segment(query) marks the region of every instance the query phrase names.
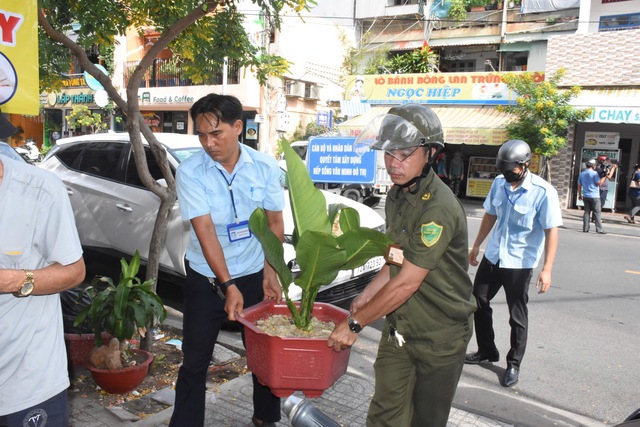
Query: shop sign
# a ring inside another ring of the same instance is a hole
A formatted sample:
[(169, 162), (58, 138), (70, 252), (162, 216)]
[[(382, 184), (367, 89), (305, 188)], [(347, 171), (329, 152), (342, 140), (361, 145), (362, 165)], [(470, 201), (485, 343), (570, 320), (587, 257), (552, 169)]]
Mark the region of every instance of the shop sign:
[(585, 138), (584, 147), (588, 149), (618, 149), (620, 134), (617, 132), (603, 132), (591, 131), (589, 132), (585, 132)]
[(47, 99), (47, 103), (51, 106), (64, 106), (69, 103), (73, 105), (82, 105), (95, 104), (94, 94), (81, 92), (76, 94), (69, 94), (64, 92), (58, 94), (52, 93), (48, 95)]
[(613, 123), (621, 123), (640, 124), (640, 108), (626, 108), (604, 107), (593, 107), (593, 111), (590, 117), (584, 121), (590, 122)]
[[(358, 99), (362, 102), (373, 104), (434, 103), (444, 105), (448, 104), (459, 105), (501, 105), (514, 104), (517, 96), (516, 92), (509, 89), (501, 79), (502, 73), (493, 72), (487, 73), (479, 72), (469, 73), (434, 73), (416, 74), (348, 76), (347, 82), (346, 100)], [(532, 74), (535, 81), (544, 81), (544, 73), (536, 72)], [(510, 74), (524, 74), (520, 72), (510, 72)]]
[(187, 95), (152, 95), (150, 91), (145, 91), (140, 94), (139, 99), (141, 103), (162, 104), (191, 104), (195, 102), (195, 97)]

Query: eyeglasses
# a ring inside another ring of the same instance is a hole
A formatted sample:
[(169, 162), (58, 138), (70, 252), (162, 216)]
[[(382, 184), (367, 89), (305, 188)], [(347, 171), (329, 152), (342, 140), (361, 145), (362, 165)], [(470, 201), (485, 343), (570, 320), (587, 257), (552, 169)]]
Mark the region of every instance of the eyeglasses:
[(414, 146), (416, 147), (411, 147), (403, 149), (400, 149), (385, 151), (385, 155), (388, 155), (392, 157), (401, 162), (403, 162), (414, 153), (417, 149), (421, 147), (422, 146)]

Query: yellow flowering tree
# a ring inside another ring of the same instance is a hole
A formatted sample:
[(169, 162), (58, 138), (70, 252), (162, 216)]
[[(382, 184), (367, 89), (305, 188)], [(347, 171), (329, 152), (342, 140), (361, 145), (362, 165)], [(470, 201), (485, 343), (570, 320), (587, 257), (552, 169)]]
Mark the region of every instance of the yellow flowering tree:
[(514, 116), (513, 120), (507, 124), (506, 128), (511, 139), (520, 139), (529, 143), (533, 152), (543, 157), (541, 176), (547, 180), (550, 178), (551, 160), (567, 143), (566, 136), (571, 125), (584, 120), (592, 113), (591, 109), (578, 109), (569, 104), (571, 100), (579, 94), (581, 89), (578, 85), (567, 89), (558, 89), (558, 84), (566, 72), (560, 68), (554, 75), (546, 77), (545, 81), (537, 81), (532, 73), (524, 73), (520, 74), (510, 73), (503, 75), (502, 80), (507, 86), (518, 94), (515, 105), (499, 106), (497, 110), (510, 113)]

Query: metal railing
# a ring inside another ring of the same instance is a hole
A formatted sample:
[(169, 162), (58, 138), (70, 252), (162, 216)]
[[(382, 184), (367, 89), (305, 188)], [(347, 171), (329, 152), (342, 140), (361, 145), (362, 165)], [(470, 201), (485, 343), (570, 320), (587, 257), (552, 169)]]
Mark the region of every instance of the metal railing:
[[(181, 63), (172, 58), (170, 59), (155, 59), (152, 65), (146, 72), (142, 80), (140, 87), (162, 87), (191, 86), (195, 85), (191, 80), (182, 73), (182, 67)], [(228, 68), (227, 81), (228, 84), (239, 84), (240, 69), (235, 62), (230, 59)], [(209, 77), (198, 85), (221, 85), (223, 81), (223, 76), (222, 67), (218, 70), (212, 70)], [(129, 61), (124, 63), (124, 82), (126, 86), (130, 78), (140, 61)]]

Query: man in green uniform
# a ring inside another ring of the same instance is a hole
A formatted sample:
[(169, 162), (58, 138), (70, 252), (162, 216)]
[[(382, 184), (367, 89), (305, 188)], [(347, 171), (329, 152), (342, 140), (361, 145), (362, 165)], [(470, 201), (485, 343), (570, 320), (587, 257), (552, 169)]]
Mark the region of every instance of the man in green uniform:
[(363, 292), (352, 302), (350, 315), (346, 321), (338, 324), (328, 340), (328, 345), (338, 351), (353, 345), (362, 327), (386, 315), (386, 319), (375, 364), (375, 391), (367, 418), (367, 427), (445, 427), (464, 362), (465, 351), (472, 334), (472, 315), (476, 306), (468, 273), (468, 242), (466, 218), (462, 205), (432, 169), (433, 161), (443, 145), (442, 127), (436, 114), (426, 106), (414, 104), (391, 108), (388, 114), (374, 119), (356, 140), (355, 151), (362, 152), (361, 143), (384, 152), (386, 169), (395, 185), (386, 198), (386, 216), (387, 234), (397, 243), (389, 248), (386, 264)]

